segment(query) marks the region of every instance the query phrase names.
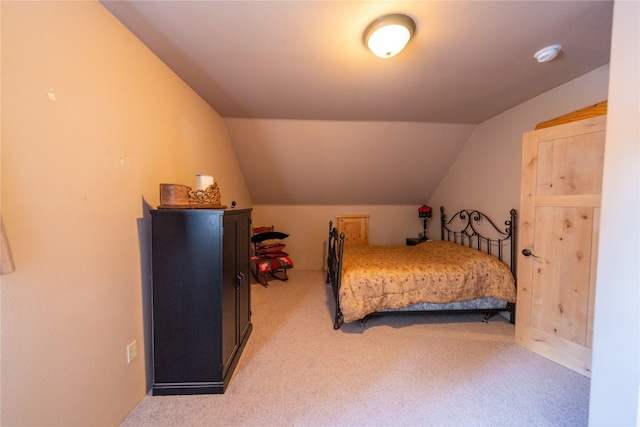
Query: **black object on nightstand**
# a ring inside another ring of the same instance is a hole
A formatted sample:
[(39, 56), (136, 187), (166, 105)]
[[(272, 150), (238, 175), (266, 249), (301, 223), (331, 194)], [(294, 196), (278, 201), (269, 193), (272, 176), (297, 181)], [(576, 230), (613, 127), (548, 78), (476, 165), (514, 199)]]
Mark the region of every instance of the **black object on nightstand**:
[(407, 238), (406, 241), (406, 245), (409, 246), (413, 246), (423, 242), (426, 242), (427, 240), (423, 238)]

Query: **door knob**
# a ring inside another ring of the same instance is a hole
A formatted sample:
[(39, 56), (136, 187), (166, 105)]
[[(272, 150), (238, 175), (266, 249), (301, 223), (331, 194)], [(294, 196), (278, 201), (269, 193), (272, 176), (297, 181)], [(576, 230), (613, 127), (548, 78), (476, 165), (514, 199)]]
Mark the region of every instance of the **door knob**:
[(531, 256), (535, 258), (539, 258), (539, 257), (535, 255), (528, 249), (523, 249), (522, 252), (523, 255), (528, 257)]

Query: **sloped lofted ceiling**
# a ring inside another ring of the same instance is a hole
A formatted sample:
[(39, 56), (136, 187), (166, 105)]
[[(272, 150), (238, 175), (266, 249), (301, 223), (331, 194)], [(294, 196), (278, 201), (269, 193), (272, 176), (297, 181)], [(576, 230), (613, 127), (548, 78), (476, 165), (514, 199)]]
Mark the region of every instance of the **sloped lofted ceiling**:
[[(105, 1), (101, 3), (213, 107), (225, 120), (255, 204), (414, 204), (427, 200), (468, 138), (475, 125), (609, 62), (613, 1), (129, 1)], [(392, 59), (379, 59), (365, 48), (361, 35), (371, 20), (388, 13), (404, 13), (416, 20), (417, 32), (404, 51)], [(550, 44), (560, 44), (564, 47), (556, 60), (538, 65), (532, 54)], [(337, 130), (344, 125), (334, 122), (349, 122), (343, 137)], [(339, 182), (340, 194), (330, 191)], [(336, 157), (345, 169), (336, 169)], [(327, 178), (327, 170), (337, 172)]]

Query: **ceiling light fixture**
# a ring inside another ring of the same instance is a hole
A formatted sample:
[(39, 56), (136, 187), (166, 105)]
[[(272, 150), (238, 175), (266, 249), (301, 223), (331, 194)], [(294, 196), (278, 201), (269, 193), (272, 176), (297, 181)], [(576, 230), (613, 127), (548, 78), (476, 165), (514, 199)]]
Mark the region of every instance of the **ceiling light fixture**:
[(554, 59), (558, 54), (563, 47), (560, 45), (551, 45), (540, 50), (534, 54), (534, 58), (541, 63), (550, 61)]
[(389, 58), (394, 56), (400, 52), (407, 44), (415, 32), (416, 26), (414, 20), (407, 15), (399, 14), (390, 14), (378, 18), (371, 23), (364, 32), (364, 41), (366, 46), (377, 56), (383, 58)]

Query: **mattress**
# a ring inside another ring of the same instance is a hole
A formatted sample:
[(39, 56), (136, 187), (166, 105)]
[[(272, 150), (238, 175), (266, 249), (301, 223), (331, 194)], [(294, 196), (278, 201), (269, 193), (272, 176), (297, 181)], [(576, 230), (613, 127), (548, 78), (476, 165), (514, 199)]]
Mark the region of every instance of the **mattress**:
[(508, 267), (494, 256), (456, 243), (445, 241), (431, 241), (412, 246), (357, 246), (345, 248), (343, 254), (341, 283), (339, 296), (341, 308), (345, 323), (357, 320), (378, 311), (416, 309), (461, 309), (496, 308), (516, 301), (515, 279)]

